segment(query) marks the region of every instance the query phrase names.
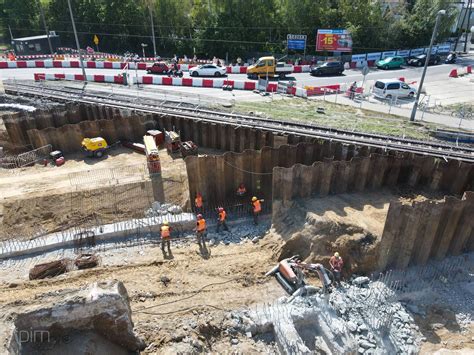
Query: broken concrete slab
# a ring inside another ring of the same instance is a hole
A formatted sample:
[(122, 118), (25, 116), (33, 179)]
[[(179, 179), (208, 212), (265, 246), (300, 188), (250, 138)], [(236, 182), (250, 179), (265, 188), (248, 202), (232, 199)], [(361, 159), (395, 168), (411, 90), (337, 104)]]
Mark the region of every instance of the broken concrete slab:
[(32, 305), (16, 307), (14, 313), (10, 313), (8, 305), (4, 306), (2, 311), (4, 315), (0, 322), (0, 334), (3, 338), (4, 351), (23, 354), (29, 348), (33, 346), (48, 346), (51, 350), (58, 345), (69, 354), (67, 342), (63, 341), (66, 337), (73, 345), (78, 339), (70, 339), (71, 336), (77, 337), (80, 331), (88, 334), (87, 339), (94, 333), (105, 340), (101, 342), (102, 346), (106, 347), (112, 343), (114, 349), (118, 347), (126, 351), (138, 351), (144, 349), (145, 343), (134, 334), (128, 295), (122, 282), (115, 280), (110, 280), (95, 283), (77, 291), (67, 291), (61, 292), (41, 298), (38, 302)]

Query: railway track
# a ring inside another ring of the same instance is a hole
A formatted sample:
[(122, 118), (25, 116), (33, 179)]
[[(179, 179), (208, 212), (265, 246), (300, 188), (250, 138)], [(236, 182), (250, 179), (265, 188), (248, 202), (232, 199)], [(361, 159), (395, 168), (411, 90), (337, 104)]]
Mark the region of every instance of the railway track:
[(120, 94), (111, 94), (107, 95), (102, 92), (84, 91), (79, 88), (57, 88), (17, 82), (16, 84), (5, 83), (5, 90), (7, 94), (47, 98), (55, 101), (68, 102), (72, 101), (80, 103), (97, 104), (123, 109), (133, 110), (146, 113), (169, 115), (207, 122), (249, 127), (256, 129), (263, 129), (277, 133), (298, 135), (340, 142), (348, 144), (362, 145), (379, 148), (387, 151), (391, 150), (438, 157), (446, 160), (453, 159), (474, 163), (474, 147), (463, 145), (458, 145), (434, 141), (425, 141), (399, 137), (329, 128), (322, 126), (299, 122), (277, 120), (214, 110), (180, 102), (165, 100), (160, 101), (137, 97)]

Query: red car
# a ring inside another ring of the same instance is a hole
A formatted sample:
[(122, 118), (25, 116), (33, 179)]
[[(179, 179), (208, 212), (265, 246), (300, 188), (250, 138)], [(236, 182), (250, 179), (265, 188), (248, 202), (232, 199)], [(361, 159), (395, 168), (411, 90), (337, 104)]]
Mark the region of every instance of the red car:
[(152, 65), (147, 67), (147, 73), (152, 74), (160, 74), (165, 75), (163, 74), (168, 74), (169, 70), (171, 69), (166, 63), (162, 62), (157, 62)]

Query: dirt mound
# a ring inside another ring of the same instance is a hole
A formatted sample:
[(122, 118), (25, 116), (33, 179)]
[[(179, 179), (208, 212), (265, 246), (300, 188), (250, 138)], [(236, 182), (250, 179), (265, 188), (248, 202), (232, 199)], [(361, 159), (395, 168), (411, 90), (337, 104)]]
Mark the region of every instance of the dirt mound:
[(383, 230), (390, 197), (382, 194), (360, 196), (356, 193), (351, 195), (333, 196), (321, 199), (288, 202), (284, 203), (280, 202), (274, 203), (273, 226), (273, 233), (279, 236), (285, 241), (283, 245), (275, 250), (275, 255), (279, 260), (299, 254), (305, 261), (321, 263), (327, 267), (329, 266), (329, 259), (336, 250), (341, 254), (345, 262), (344, 271), (346, 275), (354, 273), (367, 273), (374, 270), (378, 256), (378, 246)]

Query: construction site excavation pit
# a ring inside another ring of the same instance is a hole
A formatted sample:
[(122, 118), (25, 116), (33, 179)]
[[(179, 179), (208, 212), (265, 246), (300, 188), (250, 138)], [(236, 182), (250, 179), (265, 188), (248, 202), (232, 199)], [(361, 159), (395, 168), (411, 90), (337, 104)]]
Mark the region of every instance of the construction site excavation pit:
[[(457, 350), (467, 353), (473, 348), (474, 196), (474, 169), (471, 163), (361, 145), (345, 144), (292, 133), (285, 134), (242, 125), (213, 123), (170, 115), (148, 114), (100, 105), (69, 103), (49, 107), (43, 103), (37, 111), (10, 113), (3, 117), (2, 145), (6, 147), (3, 162), (21, 165), (0, 168), (0, 305), (0, 332), (8, 351), (27, 353), (41, 348), (45, 353), (130, 352), (149, 354), (201, 353), (313, 353), (410, 354)], [(183, 158), (160, 147), (161, 174), (150, 173), (144, 155), (118, 144), (100, 159), (86, 158), (80, 151), (82, 138), (100, 136), (112, 143), (119, 141), (140, 142), (148, 130), (178, 131), (182, 141), (194, 141), (199, 147), (198, 155)], [(264, 276), (281, 261), (295, 256), (308, 265), (320, 264), (326, 269), (332, 284), (327, 287), (315, 272), (304, 271), (306, 290), (290, 296), (273, 276)], [(208, 224), (206, 247), (198, 246), (195, 239), (196, 211), (193, 200), (199, 192), (205, 202), (201, 211)], [(61, 166), (45, 165), (38, 149), (47, 146), (63, 151), (67, 162)], [(336, 286), (328, 261), (337, 250), (344, 259), (341, 286)], [(161, 251), (160, 227), (166, 219), (172, 228), (171, 252), (168, 256)], [(230, 231), (216, 232), (217, 207), (225, 207)], [(262, 199), (262, 210), (257, 227), (252, 222), (251, 197)], [(29, 323), (37, 333), (50, 336), (47, 341), (22, 340)], [(60, 314), (53, 325), (34, 318), (45, 314)], [(114, 332), (104, 332), (114, 319), (126, 319)], [(243, 197), (235, 195), (237, 187), (243, 183), (248, 191)], [(108, 294), (104, 302), (94, 303), (97, 294)], [(82, 318), (73, 313), (84, 310)]]

